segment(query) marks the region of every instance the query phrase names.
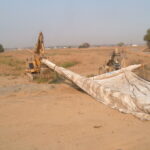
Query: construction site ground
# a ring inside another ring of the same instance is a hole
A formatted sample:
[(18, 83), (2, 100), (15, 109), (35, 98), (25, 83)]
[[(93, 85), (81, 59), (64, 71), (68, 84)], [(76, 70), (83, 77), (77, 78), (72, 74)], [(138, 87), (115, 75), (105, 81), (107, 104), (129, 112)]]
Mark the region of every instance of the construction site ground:
[[(73, 84), (66, 81), (61, 82), (57, 84), (40, 83), (29, 81), (24, 74), (25, 64), (25, 60), (32, 55), (32, 50), (15, 50), (2, 53), (0, 55), (0, 150), (78, 150), (150, 150), (150, 121), (142, 121), (129, 114), (123, 114), (100, 103), (79, 89), (75, 88)], [(46, 50), (46, 54), (52, 62), (61, 65), (64, 63), (72, 63), (72, 66), (67, 68), (79, 74), (86, 76), (98, 75), (98, 68), (106, 62), (115, 47), (98, 47), (96, 48), (80, 49), (76, 48), (60, 49)], [(137, 73), (141, 76), (145, 77), (146, 80), (150, 80), (150, 54), (142, 52), (145, 47), (124, 47), (126, 54), (126, 65), (141, 63), (147, 64), (146, 70), (142, 69)]]

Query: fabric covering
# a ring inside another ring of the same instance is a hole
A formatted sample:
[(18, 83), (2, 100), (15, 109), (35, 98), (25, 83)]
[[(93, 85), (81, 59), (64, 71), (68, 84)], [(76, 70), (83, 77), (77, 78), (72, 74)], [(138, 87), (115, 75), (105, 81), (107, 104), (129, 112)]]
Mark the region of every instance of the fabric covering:
[(133, 114), (135, 116), (143, 120), (150, 120), (150, 82), (144, 80), (131, 71), (141, 66), (142, 65), (132, 65), (117, 71), (111, 72), (97, 76), (96, 76), (89, 78), (80, 75), (64, 68), (60, 67), (57, 66), (48, 60), (43, 58), (42, 63), (46, 64), (49, 68), (50, 68), (66, 78), (71, 81), (87, 93), (93, 97), (97, 100), (112, 108), (119, 110), (121, 112)]

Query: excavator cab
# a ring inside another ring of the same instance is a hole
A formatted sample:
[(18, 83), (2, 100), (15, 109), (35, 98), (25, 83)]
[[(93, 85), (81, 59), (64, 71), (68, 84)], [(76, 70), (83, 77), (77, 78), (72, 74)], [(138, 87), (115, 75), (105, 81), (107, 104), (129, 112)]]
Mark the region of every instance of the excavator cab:
[(40, 73), (40, 67), (41, 65), (40, 60), (34, 58), (34, 60), (32, 57), (31, 59), (27, 59), (26, 62), (26, 72), (31, 73)]

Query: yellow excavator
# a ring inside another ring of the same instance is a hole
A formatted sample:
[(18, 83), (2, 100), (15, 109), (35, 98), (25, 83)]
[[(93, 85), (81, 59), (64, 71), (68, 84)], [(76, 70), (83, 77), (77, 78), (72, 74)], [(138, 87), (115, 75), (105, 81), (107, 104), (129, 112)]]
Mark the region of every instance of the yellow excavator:
[(35, 78), (33, 77), (35, 77), (41, 73), (41, 68), (44, 67), (46, 67), (41, 64), (41, 59), (46, 57), (43, 55), (45, 54), (44, 39), (43, 34), (44, 33), (40, 32), (38, 38), (37, 44), (36, 44), (34, 52), (34, 56), (31, 58), (27, 59), (26, 64), (26, 68), (25, 72), (28, 77), (32, 80)]
[(117, 47), (113, 52), (109, 59), (103, 66), (99, 67), (99, 74), (104, 74), (102, 73), (110, 72), (121, 69), (123, 67), (125, 67), (125, 58), (124, 54), (125, 55), (123, 51), (121, 53), (118, 49)]

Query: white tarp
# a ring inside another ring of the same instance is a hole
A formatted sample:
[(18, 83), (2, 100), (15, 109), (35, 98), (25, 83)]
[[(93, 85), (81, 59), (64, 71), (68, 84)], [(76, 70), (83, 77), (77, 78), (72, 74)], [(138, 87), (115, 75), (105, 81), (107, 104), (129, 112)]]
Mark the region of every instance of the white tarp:
[(42, 62), (48, 66), (50, 68), (74, 83), (83, 90), (97, 100), (112, 108), (113, 108), (125, 113), (130, 113), (136, 116), (141, 119), (146, 120), (150, 120), (150, 82), (144, 80), (132, 72), (131, 71), (141, 66), (142, 65), (133, 65), (123, 69), (109, 73), (104, 74), (90, 78), (85, 77), (75, 73), (71, 71), (61, 67), (59, 67), (54, 64), (48, 60), (43, 58)]

